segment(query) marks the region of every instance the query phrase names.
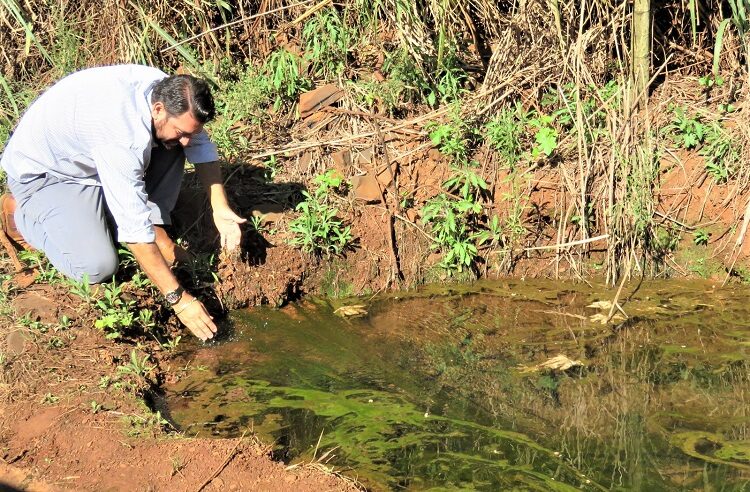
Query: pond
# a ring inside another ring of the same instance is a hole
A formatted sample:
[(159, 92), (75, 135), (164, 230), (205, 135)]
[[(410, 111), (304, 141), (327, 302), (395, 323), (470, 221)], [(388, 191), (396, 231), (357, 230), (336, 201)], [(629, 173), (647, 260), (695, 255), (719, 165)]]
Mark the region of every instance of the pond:
[(470, 286), (426, 287), (410, 292), (342, 300), (310, 300), (278, 310), (260, 308), (232, 313), (225, 329), (233, 333), (224, 341), (207, 346), (189, 345), (180, 356), (181, 378), (166, 387), (163, 404), (171, 420), (190, 435), (236, 437), (249, 432), (274, 445), (274, 456), (288, 463), (320, 461), (357, 480), (372, 490), (750, 490), (750, 290), (741, 286), (721, 288), (713, 283), (665, 281), (626, 285), (620, 299), (622, 310), (611, 307), (615, 289), (561, 281), (483, 281)]

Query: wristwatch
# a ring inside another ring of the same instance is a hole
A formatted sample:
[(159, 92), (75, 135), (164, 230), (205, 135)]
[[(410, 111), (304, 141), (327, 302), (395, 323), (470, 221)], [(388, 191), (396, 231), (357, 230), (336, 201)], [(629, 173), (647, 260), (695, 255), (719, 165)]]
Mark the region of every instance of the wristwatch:
[(184, 292), (184, 290), (181, 286), (173, 291), (166, 293), (165, 296), (166, 301), (172, 306), (176, 305), (181, 299)]

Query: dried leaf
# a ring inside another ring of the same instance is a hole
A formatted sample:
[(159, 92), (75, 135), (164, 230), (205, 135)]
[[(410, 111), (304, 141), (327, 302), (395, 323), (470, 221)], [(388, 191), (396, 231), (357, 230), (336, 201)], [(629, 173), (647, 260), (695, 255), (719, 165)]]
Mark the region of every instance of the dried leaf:
[(586, 307), (598, 309), (607, 310), (611, 309), (612, 305), (612, 302), (607, 300), (602, 300), (604, 301), (596, 301)]
[(365, 316), (368, 314), (366, 309), (364, 305), (351, 305), (349, 306), (342, 306), (335, 310), (334, 313), (335, 314), (342, 317), (352, 317)]
[(539, 364), (532, 366), (520, 368), (520, 372), (524, 373), (537, 372), (542, 370), (565, 371), (571, 368), (584, 366), (582, 362), (577, 360), (573, 360), (562, 354), (559, 355)]

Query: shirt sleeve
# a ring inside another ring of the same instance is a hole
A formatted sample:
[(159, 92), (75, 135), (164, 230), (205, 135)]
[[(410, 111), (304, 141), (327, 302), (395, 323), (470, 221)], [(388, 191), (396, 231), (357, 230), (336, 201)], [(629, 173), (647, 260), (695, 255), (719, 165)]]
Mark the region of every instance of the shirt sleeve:
[(191, 138), (190, 144), (184, 149), (187, 160), (193, 164), (197, 164), (217, 161), (219, 157), (216, 145), (211, 141), (205, 129)]
[(117, 228), (117, 241), (132, 243), (147, 243), (154, 242), (155, 236), (153, 225), (150, 218), (150, 210), (147, 205), (148, 198), (145, 187), (142, 156), (132, 149), (112, 144), (105, 147), (95, 147), (92, 151), (92, 156), (96, 164), (106, 203), (115, 221)]

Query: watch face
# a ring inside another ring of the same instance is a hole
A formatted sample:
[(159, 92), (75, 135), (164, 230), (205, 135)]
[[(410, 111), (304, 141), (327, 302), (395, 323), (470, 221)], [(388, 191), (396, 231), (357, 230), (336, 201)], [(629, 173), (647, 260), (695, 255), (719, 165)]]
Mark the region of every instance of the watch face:
[(165, 295), (165, 298), (170, 305), (174, 305), (174, 304), (178, 303), (181, 298), (183, 291), (184, 290), (180, 288), (176, 290), (171, 292), (170, 292)]

